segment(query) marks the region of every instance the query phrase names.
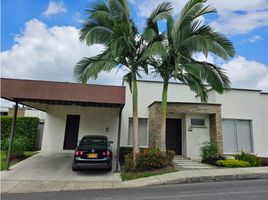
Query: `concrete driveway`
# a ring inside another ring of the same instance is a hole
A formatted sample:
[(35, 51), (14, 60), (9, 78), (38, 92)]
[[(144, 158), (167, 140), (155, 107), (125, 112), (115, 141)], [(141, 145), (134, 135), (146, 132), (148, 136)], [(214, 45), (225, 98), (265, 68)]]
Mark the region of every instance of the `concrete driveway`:
[[(121, 181), (120, 174), (118, 173), (109, 172), (101, 170), (92, 170), (73, 172), (71, 168), (72, 158), (73, 154), (72, 152), (66, 153), (45, 153), (41, 152), (11, 167), (11, 171), (1, 171), (1, 180), (23, 180), (27, 181), (27, 180), (50, 181)], [(113, 164), (113, 170), (114, 168), (114, 163)]]

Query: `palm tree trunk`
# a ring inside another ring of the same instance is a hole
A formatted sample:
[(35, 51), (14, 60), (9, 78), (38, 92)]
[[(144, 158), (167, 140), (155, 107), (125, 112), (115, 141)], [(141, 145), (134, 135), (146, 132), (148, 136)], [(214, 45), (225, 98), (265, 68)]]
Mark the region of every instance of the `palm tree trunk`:
[(168, 85), (168, 81), (164, 80), (162, 95), (162, 99), (161, 112), (162, 112), (161, 119), (160, 138), (160, 150), (164, 152), (166, 152), (166, 124), (167, 108), (167, 99)]
[(140, 152), (139, 144), (139, 140), (138, 123), (138, 92), (136, 76), (135, 74), (132, 74), (132, 90), (133, 108), (133, 162), (135, 167), (136, 165), (136, 157), (139, 152)]

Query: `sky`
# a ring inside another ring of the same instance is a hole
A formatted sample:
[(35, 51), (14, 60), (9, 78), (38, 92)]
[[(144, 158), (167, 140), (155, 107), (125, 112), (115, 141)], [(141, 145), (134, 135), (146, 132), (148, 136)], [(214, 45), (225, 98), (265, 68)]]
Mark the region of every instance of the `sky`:
[[(87, 46), (79, 41), (78, 34), (80, 28), (87, 17), (86, 10), (92, 1), (88, 0), (1, 0), (1, 77), (24, 79), (47, 80), (70, 82), (75, 82), (73, 75), (73, 69), (76, 63), (83, 57), (94, 56), (102, 51), (103, 47), (99, 45)], [(208, 23), (216, 30), (224, 34), (233, 42), (236, 52), (235, 57), (225, 61), (219, 59), (211, 55), (205, 56), (201, 54), (196, 54), (195, 57), (200, 60), (205, 60), (218, 65), (225, 69), (232, 82), (232, 87), (241, 88), (254, 88), (268, 92), (268, 0), (208, 0), (207, 4), (217, 9), (218, 13), (205, 16), (204, 23)], [(129, 0), (129, 6), (131, 11), (131, 15), (141, 32), (146, 18), (150, 13), (162, 0)], [(97, 80), (90, 80), (89, 83), (120, 85), (122, 82), (122, 76), (128, 72), (122, 70), (115, 70), (110, 73), (101, 73)], [(174, 9), (173, 13), (175, 18), (187, 0), (171, 0)], [(145, 79), (153, 79), (153, 76), (146, 76)]]

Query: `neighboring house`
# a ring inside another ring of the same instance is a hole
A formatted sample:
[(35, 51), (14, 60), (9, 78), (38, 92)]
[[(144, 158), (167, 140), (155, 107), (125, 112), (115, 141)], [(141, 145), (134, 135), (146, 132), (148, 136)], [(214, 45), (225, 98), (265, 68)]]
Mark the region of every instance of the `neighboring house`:
[[(18, 111), (17, 116), (20, 117), (35, 117), (39, 118), (40, 122), (40, 123), (44, 123), (45, 122), (46, 114), (45, 112), (35, 109), (28, 107), (20, 107), (22, 108), (18, 108)], [(14, 114), (14, 107), (10, 108), (8, 108), (8, 114), (6, 115), (10, 116), (13, 116)]]
[[(0, 116), (8, 116), (8, 109), (10, 108), (6, 107), (1, 107), (0, 110)], [(1, 104), (1, 106), (2, 106), (2, 105)]]
[[(39, 118), (39, 123), (37, 135), (36, 142), (36, 146), (38, 150), (40, 150), (42, 145), (43, 132), (46, 115), (46, 113), (42, 111), (28, 107), (24, 106), (19, 108), (18, 107), (17, 113), (17, 117), (35, 117)], [(14, 107), (8, 107), (10, 108), (6, 108), (6, 113), (3, 115), (7, 116), (11, 116), (11, 118), (14, 114)]]
[[(2, 92), (0, 97), (10, 100), (16, 101), (46, 112), (46, 116), (42, 147), (41, 151), (61, 151), (74, 149), (78, 141), (83, 135), (94, 134), (107, 135), (114, 142), (113, 147), (115, 151), (118, 146), (131, 146), (133, 141), (132, 122), (132, 102), (131, 93), (126, 82), (121, 86), (86, 85), (70, 83), (8, 79), (1, 79)], [(257, 90), (231, 89), (223, 95), (219, 95), (212, 90), (208, 92), (208, 103), (201, 103), (199, 98), (185, 84), (170, 83), (168, 97), (166, 134), (167, 148), (173, 150), (178, 154), (186, 156), (192, 159), (200, 159), (200, 148), (205, 141), (212, 141), (218, 144), (220, 153), (231, 154), (241, 150), (256, 153), (261, 156), (268, 156), (268, 94)], [(151, 81), (138, 81), (139, 121), (140, 145), (146, 147), (157, 146), (159, 142), (161, 111), (161, 105), (162, 83)], [(8, 84), (13, 90), (4, 89)], [(120, 139), (120, 144), (116, 142)], [(121, 119), (121, 125), (119, 129)]]

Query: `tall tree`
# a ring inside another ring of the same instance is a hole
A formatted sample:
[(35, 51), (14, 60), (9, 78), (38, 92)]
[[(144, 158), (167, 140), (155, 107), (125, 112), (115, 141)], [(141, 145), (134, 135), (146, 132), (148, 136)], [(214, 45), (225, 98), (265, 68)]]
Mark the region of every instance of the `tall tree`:
[(174, 79), (186, 84), (200, 97), (203, 102), (207, 102), (207, 92), (208, 88), (207, 84), (212, 88), (219, 93), (223, 93), (225, 88), (229, 88), (230, 81), (223, 69), (211, 63), (198, 61), (192, 56), (196, 53), (202, 53), (207, 56), (209, 52), (225, 60), (234, 56), (235, 51), (231, 42), (223, 35), (213, 30), (211, 26), (205, 24), (201, 21), (200, 17), (206, 14), (216, 12), (216, 10), (203, 4), (207, 1), (205, 0), (189, 0), (183, 8), (175, 20), (172, 18), (170, 11), (162, 17), (166, 19), (166, 30), (162, 32), (159, 31), (158, 20), (154, 13), (170, 4), (168, 1), (161, 4), (155, 9), (147, 20), (147, 25), (145, 31), (146, 39), (149, 44), (149, 46), (143, 54), (151, 61), (149, 62), (154, 68), (154, 72), (162, 77), (163, 81), (162, 100), (162, 113), (160, 135), (160, 148), (162, 151), (166, 151), (166, 132), (167, 100), (168, 86), (170, 79)]
[[(127, 0), (110, 0), (93, 3), (89, 8), (87, 11), (89, 15), (87, 21), (80, 31), (80, 40), (88, 45), (97, 44), (102, 44), (104, 47), (104, 51), (100, 54), (94, 57), (85, 57), (76, 64), (74, 71), (75, 78), (82, 83), (86, 83), (88, 79), (96, 79), (99, 73), (106, 70), (108, 72), (115, 68), (118, 69), (123, 66), (129, 70), (129, 73), (125, 76), (129, 84), (132, 93), (133, 113), (133, 159), (135, 165), (136, 156), (139, 151), (138, 115), (138, 98), (137, 77), (141, 71), (147, 72), (147, 65), (148, 59), (142, 55), (148, 46), (143, 35), (139, 33), (137, 28), (133, 21), (130, 17)], [(161, 15), (161, 11), (157, 14)]]

